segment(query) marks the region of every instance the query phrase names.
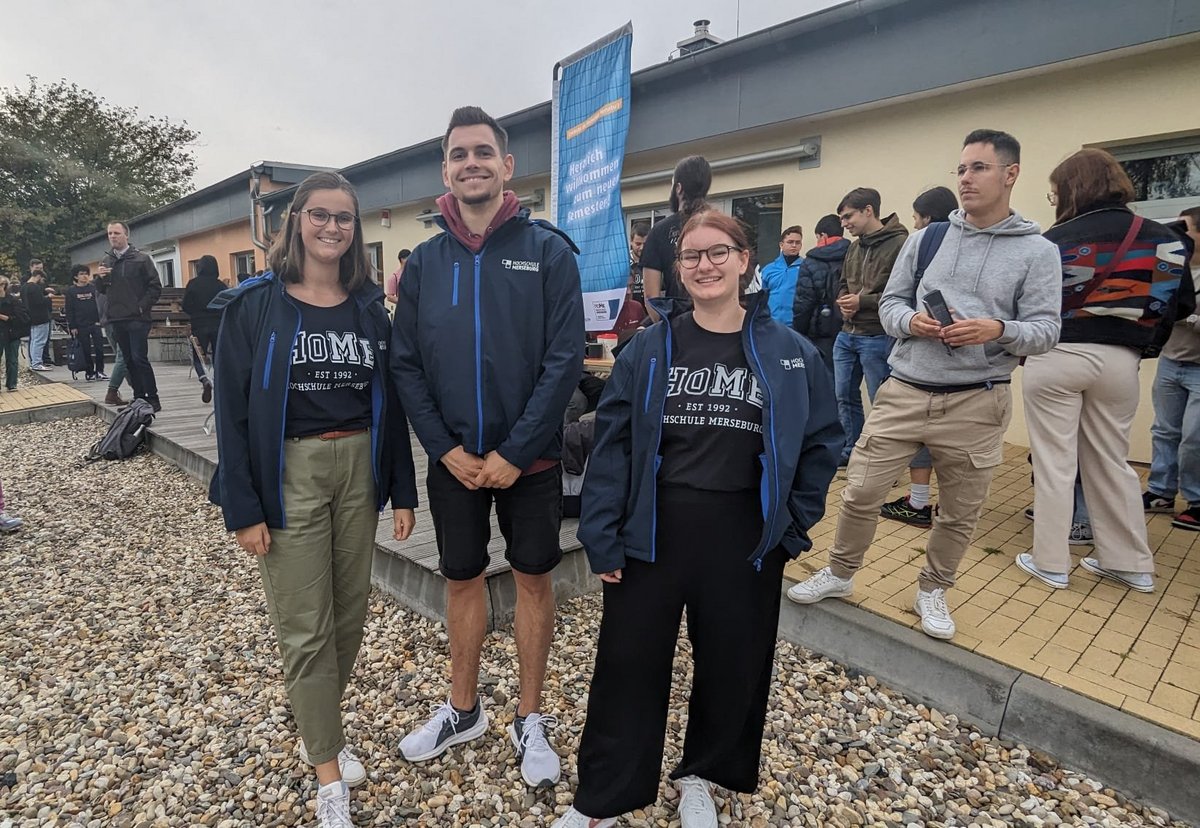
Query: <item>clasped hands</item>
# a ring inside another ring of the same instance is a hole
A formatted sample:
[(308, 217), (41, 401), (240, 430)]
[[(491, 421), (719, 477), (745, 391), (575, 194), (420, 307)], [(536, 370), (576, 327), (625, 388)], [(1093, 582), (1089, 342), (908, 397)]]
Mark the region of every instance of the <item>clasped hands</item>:
[(440, 461), (463, 486), (470, 490), (485, 488), (505, 489), (511, 487), (521, 475), (521, 469), (508, 462), (495, 449), (482, 457), (467, 452), (461, 445), (444, 454)]

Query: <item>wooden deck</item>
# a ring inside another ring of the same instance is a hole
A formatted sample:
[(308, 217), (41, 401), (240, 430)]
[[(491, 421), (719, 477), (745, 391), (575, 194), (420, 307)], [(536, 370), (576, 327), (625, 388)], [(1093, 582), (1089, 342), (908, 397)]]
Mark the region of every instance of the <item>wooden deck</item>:
[[(89, 396), (73, 386), (70, 382), (65, 383), (50, 381), (34, 385), (24, 385), (13, 391), (0, 391), (0, 414), (13, 413), (38, 408), (69, 404), (89, 400)], [(69, 380), (69, 373), (64, 372)]]
[[(163, 410), (156, 418), (151, 433), (215, 464), (217, 459), (216, 436), (204, 434), (203, 425), (212, 407), (201, 402), (201, 387), (187, 364), (166, 364), (159, 362), (154, 365)], [(392, 536), (392, 516), (386, 511), (377, 529), (376, 543), (391, 554), (404, 558), (432, 572), (437, 572), (438, 556), (434, 532), (423, 490), (429, 459), (415, 438), (411, 435), (420, 499), (414, 533), (407, 542), (396, 542)], [(75, 381), (63, 366), (41, 375), (43, 379), (52, 384), (39, 386), (27, 392), (14, 392), (11, 396), (30, 393), (40, 393), (47, 399), (72, 395), (70, 402), (89, 398), (102, 405), (108, 382), (89, 383), (81, 378)], [(504, 542), (493, 514), (492, 538), (489, 548), (490, 562), (485, 574), (490, 576), (508, 571), (510, 567), (504, 557)], [(577, 520), (564, 520), (560, 533), (560, 542), (565, 552), (581, 548), (576, 536)], [(120, 392), (125, 399), (131, 396), (131, 391), (126, 384)], [(0, 407), (9, 395), (0, 393)]]

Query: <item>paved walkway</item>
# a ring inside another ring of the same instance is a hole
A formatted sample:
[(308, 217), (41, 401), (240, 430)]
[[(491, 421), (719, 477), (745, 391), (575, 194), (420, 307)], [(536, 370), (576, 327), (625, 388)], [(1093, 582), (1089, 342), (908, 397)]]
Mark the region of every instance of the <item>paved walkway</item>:
[[(1075, 567), (1068, 590), (1053, 591), (1015, 567), (1014, 557), (1032, 546), (1032, 525), (1022, 513), (1034, 501), (1025, 448), (1009, 445), (992, 487), (978, 533), (966, 556), (958, 583), (949, 598), (959, 633), (950, 645), (967, 649), (1199, 740), (1200, 734), (1200, 534), (1171, 527), (1169, 514), (1149, 517), (1148, 530), (1156, 561), (1158, 589), (1152, 595), (1127, 590)], [(920, 624), (911, 608), (917, 574), (922, 564), (926, 531), (884, 519), (848, 602), (910, 628)], [(215, 439), (198, 428), (209, 407), (199, 407), (199, 387), (185, 365), (156, 365), (165, 409), (154, 429), (169, 439), (215, 455)], [(827, 516), (813, 531), (814, 551), (789, 565), (786, 576), (800, 580), (825, 564), (825, 554), (832, 542), (845, 472), (840, 472), (829, 493)], [(74, 381), (61, 367), (42, 378), (72, 386), (100, 401), (105, 384)], [(437, 565), (422, 549), (433, 544), (431, 531), (416, 544), (398, 545), (396, 551), (422, 565)], [(564, 525), (564, 546), (577, 548), (573, 523)], [(494, 567), (504, 567), (497, 531)], [(1090, 547), (1077, 547), (1080, 556), (1090, 553)], [(416, 446), (415, 456), (424, 461), (424, 453)]]
[[(1069, 589), (1053, 591), (1014, 566), (1015, 556), (1032, 548), (1032, 523), (1023, 516), (1033, 499), (1026, 448), (1009, 444), (991, 489), (979, 529), (963, 563), (957, 586), (948, 596), (958, 633), (951, 643), (1200, 740), (1200, 611), (1200, 534), (1170, 526), (1171, 515), (1149, 515), (1148, 532), (1156, 563), (1157, 589), (1152, 595), (1128, 590), (1074, 566)], [(855, 592), (848, 602), (909, 627), (920, 628), (912, 604), (928, 531), (882, 519), (866, 564), (855, 580)], [(845, 474), (841, 471), (830, 490), (826, 518), (814, 529), (814, 552), (789, 565), (785, 575), (800, 581), (826, 564), (826, 551), (832, 545)], [(1091, 554), (1091, 547), (1074, 547), (1077, 558)], [(906, 492), (907, 479), (892, 495)]]

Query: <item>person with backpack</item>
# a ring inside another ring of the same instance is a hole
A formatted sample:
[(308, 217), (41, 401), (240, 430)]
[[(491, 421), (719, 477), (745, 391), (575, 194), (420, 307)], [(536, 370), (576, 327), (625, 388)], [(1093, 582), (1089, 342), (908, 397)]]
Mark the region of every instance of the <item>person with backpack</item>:
[(212, 401), (212, 381), (207, 375), (202, 354), (211, 363), (214, 357), (216, 342), (221, 316), (220, 311), (210, 310), (209, 305), (226, 287), (219, 279), (218, 263), (214, 256), (204, 255), (198, 261), (195, 274), (186, 286), (182, 302), (182, 308), (189, 318), (193, 347), (191, 351), (192, 362), (196, 376), (202, 387), (201, 401), (206, 404)]
[(1062, 333), (1055, 348), (1028, 358), (1023, 370), (1023, 396), (1034, 470), (1034, 538), (1032, 551), (1016, 555), (1016, 566), (1053, 589), (1066, 589), (1072, 564), (1068, 540), (1077, 466), (1094, 533), (1094, 555), (1080, 559), (1081, 569), (1142, 593), (1154, 591), (1154, 559), (1148, 541), (1140, 479), (1127, 460), (1132, 426), (1140, 395), (1139, 368), (1142, 357), (1158, 355), (1177, 318), (1185, 318), (1195, 310), (1194, 288), (1188, 267), (1193, 245), (1190, 238), (1132, 212), (1127, 205), (1135, 199), (1135, 187), (1119, 162), (1105, 150), (1090, 148), (1077, 151), (1050, 172), (1051, 202), (1056, 208), (1056, 222), (1044, 236), (1056, 245), (1061, 257)]
[[(956, 631), (946, 597), (978, 523), (995, 470), (1003, 462), (1004, 436), (1011, 417), (1010, 377), (1021, 358), (1052, 350), (1059, 336), (1062, 276), (1057, 248), (1040, 235), (1040, 227), (1011, 210), (1011, 196), (1020, 172), (1020, 144), (1011, 134), (994, 130), (975, 130), (965, 138), (956, 173), (963, 208), (952, 213), (948, 225), (931, 225), (911, 236), (901, 249), (879, 304), (879, 318), (886, 332), (898, 339), (890, 357), (891, 374), (879, 390), (849, 462), (837, 530), (828, 565), (788, 590), (788, 598), (802, 605), (853, 594), (853, 575), (860, 569), (877, 529), (880, 509), (897, 478), (923, 443), (929, 448), (941, 483), (939, 510), (926, 544), (926, 562), (919, 575), (914, 605), (923, 632), (934, 638), (951, 639)], [(937, 229), (945, 234), (941, 246), (919, 275), (922, 247)]]
[(18, 293), (10, 293), (10, 280), (6, 277), (0, 276), (0, 353), (5, 363), (4, 386), (8, 391), (16, 391), (18, 382), (21, 338), (29, 334), (30, 329), (28, 313)]
[(350, 826), (350, 787), (366, 782), (366, 769), (345, 739), (340, 707), (363, 637), (379, 513), (391, 501), (395, 539), (406, 540), (412, 531), (417, 498), (413, 460), (405, 417), (389, 374), (390, 327), (381, 288), (374, 283), (363, 238), (356, 190), (337, 173), (320, 171), (298, 186), (268, 259), (271, 271), (219, 295), (212, 306), (223, 309), (214, 374), (218, 461), (209, 496), (222, 509), (226, 528), (235, 534), (239, 546), (256, 558), (282, 659), (285, 686), (300, 737), (299, 755), (317, 774), (316, 822), (322, 828)]
[(87, 382), (110, 379), (104, 372), (103, 340), (101, 334), (97, 301), (98, 292), (92, 282), (88, 265), (79, 264), (72, 268), (72, 286), (66, 290), (65, 312), (68, 329), (77, 342), (82, 354)]
[(822, 360), (832, 378), (834, 369), (833, 354), (834, 341), (842, 327), (842, 318), (836, 303), (842, 267), (850, 242), (844, 238), (844, 231), (838, 216), (831, 214), (820, 218), (815, 227), (817, 245), (810, 249), (799, 265), (793, 302), (792, 328), (809, 338), (820, 352)]
[[(931, 527), (935, 508), (930, 501), (930, 492), (932, 476), (932, 458), (927, 448), (923, 446), (914, 457), (909, 467), (910, 481), (909, 493), (884, 504), (879, 513), (883, 517), (923, 528)], [(948, 222), (950, 214), (959, 207), (954, 193), (947, 187), (937, 186), (924, 191), (912, 203), (914, 232), (930, 225)]]

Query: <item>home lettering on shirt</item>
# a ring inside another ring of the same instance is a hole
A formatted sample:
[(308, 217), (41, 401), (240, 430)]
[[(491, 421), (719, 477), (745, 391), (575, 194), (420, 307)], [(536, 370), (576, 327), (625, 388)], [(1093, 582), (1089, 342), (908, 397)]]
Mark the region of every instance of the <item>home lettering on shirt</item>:
[(761, 422), (752, 422), (742, 412), (742, 406), (748, 404), (761, 410), (765, 398), (757, 379), (751, 371), (744, 367), (730, 368), (719, 362), (712, 367), (694, 369), (683, 366), (672, 366), (668, 380), (667, 399), (683, 395), (692, 399), (670, 406), (676, 413), (665, 414), (663, 420), (666, 424), (722, 427), (762, 433)]

